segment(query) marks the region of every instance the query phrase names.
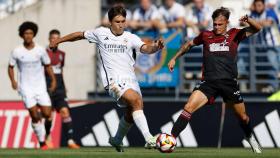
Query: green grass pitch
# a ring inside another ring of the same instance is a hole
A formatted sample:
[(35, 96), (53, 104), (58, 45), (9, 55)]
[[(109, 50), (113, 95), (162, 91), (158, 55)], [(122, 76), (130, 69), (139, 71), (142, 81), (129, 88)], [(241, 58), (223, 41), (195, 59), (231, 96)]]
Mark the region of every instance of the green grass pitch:
[(117, 153), (113, 148), (107, 147), (94, 147), (92, 148), (83, 148), (76, 150), (71, 150), (66, 148), (56, 149), (44, 151), (32, 149), (0, 149), (0, 158), (128, 158), (174, 158), (280, 158), (280, 149), (264, 149), (262, 154), (256, 154), (252, 153), (250, 149), (238, 148), (224, 148), (220, 149), (214, 148), (178, 148), (172, 153), (161, 153), (158, 151), (153, 149), (149, 150), (142, 148), (137, 148), (133, 147), (125, 148), (125, 153)]

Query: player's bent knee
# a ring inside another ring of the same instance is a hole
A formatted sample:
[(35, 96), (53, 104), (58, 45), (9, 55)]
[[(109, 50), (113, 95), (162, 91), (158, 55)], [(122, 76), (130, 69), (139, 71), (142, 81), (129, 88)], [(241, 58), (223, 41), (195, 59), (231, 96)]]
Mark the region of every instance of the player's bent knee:
[(249, 121), (249, 116), (245, 114), (242, 114), (240, 117), (240, 121), (245, 122), (243, 123), (248, 123)]
[(68, 108), (64, 107), (60, 109), (60, 113), (61, 117), (66, 118), (70, 116), (70, 112), (69, 112)]
[(184, 108), (184, 110), (190, 112), (188, 113), (193, 113), (195, 109), (196, 109), (194, 105), (187, 103)]
[(143, 109), (143, 104), (142, 99), (138, 98), (134, 98), (136, 99), (133, 99), (132, 104), (134, 110), (137, 109), (138, 110)]

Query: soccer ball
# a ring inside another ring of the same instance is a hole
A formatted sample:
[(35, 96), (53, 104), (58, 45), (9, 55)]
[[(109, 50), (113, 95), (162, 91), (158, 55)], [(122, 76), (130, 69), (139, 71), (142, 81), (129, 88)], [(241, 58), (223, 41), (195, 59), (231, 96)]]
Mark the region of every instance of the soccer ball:
[(160, 134), (159, 135), (156, 142), (157, 148), (160, 152), (166, 153), (170, 153), (173, 152), (176, 146), (176, 138), (175, 138), (172, 136), (168, 134), (164, 133)]

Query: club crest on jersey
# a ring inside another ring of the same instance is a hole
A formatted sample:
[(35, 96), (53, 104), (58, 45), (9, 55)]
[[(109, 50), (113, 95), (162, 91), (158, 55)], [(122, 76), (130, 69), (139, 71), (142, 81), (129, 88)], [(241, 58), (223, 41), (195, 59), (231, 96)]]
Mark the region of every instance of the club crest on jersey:
[(124, 40), (125, 45), (128, 41), (125, 37)]

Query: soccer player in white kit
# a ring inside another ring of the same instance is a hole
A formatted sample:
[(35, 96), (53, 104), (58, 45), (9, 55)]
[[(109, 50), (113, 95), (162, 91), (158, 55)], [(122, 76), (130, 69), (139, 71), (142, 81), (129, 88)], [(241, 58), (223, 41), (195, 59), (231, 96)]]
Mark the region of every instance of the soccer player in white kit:
[[(50, 60), (47, 53), (45, 49), (33, 41), (33, 39), (36, 35), (38, 28), (36, 24), (32, 22), (25, 22), (20, 25), (19, 30), (19, 35), (23, 40), (23, 44), (19, 46), (12, 51), (11, 56), (9, 61), (8, 72), (13, 89), (18, 91), (22, 98), (25, 106), (28, 110), (30, 114), (32, 122), (32, 126), (37, 137), (39, 141), (41, 149), (45, 150), (49, 148), (47, 146), (45, 143), (45, 136), (46, 130), (44, 125), (41, 119), (42, 115), (46, 120), (50, 120), (51, 116), (51, 103), (50, 98), (47, 91), (45, 77), (45, 72), (44, 67), (49, 75), (51, 76), (52, 80), (51, 86), (49, 90), (51, 92), (55, 90), (56, 86), (56, 81), (52, 69), (50, 65)], [(18, 82), (16, 80), (14, 74), (14, 66), (17, 65), (19, 77)], [(41, 114), (38, 113), (40, 108)]]
[(91, 43), (96, 43), (98, 48), (101, 61), (101, 75), (104, 87), (117, 102), (120, 107), (125, 107), (126, 111), (124, 115), (120, 120), (117, 132), (115, 136), (109, 139), (109, 143), (116, 148), (117, 152), (123, 152), (122, 141), (134, 122), (138, 128), (142, 133), (145, 139), (146, 143), (145, 147), (150, 148), (154, 148), (156, 144), (156, 138), (151, 135), (143, 109), (143, 102), (140, 89), (134, 70), (135, 61), (133, 58), (133, 48), (143, 53), (150, 54), (157, 52), (163, 48), (163, 43), (162, 39), (157, 40), (153, 43), (149, 44), (145, 44), (138, 36), (124, 30), (126, 25), (126, 12), (124, 8), (119, 6), (117, 6), (110, 9), (108, 13), (110, 24), (110, 28), (101, 27), (83, 32), (76, 32), (65, 36), (50, 44), (50, 47), (55, 47), (60, 43), (68, 41), (74, 41), (83, 39), (87, 39)]

